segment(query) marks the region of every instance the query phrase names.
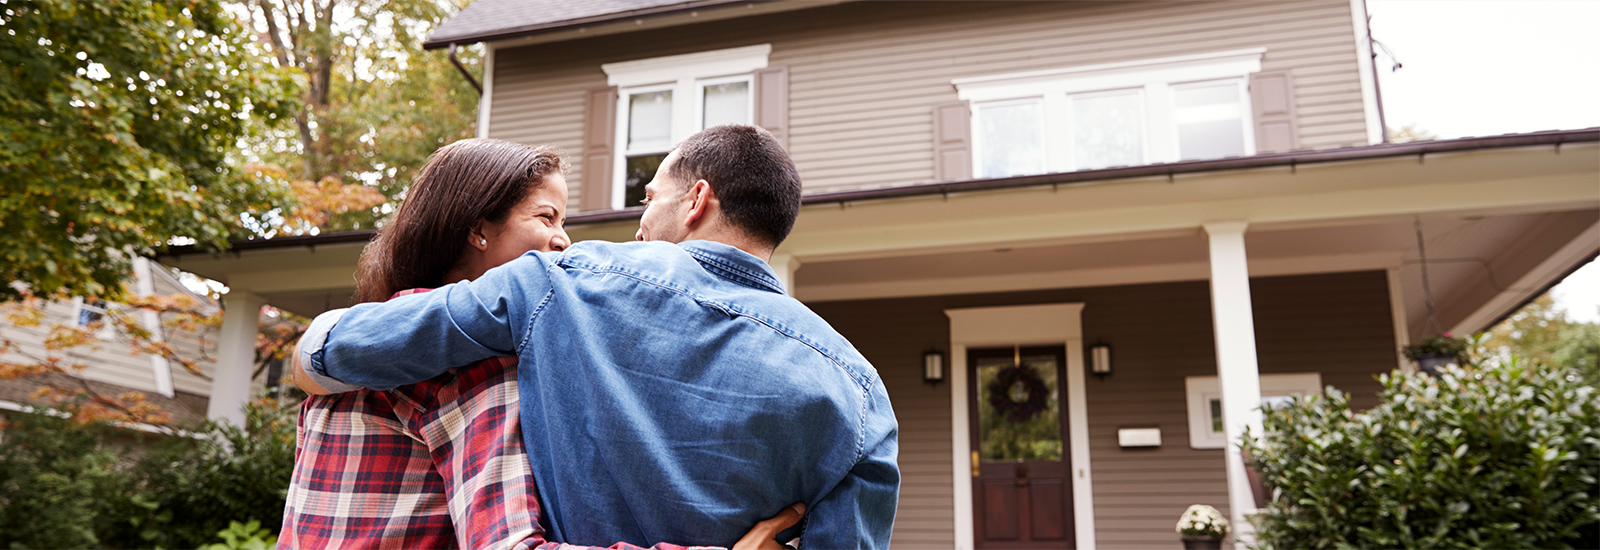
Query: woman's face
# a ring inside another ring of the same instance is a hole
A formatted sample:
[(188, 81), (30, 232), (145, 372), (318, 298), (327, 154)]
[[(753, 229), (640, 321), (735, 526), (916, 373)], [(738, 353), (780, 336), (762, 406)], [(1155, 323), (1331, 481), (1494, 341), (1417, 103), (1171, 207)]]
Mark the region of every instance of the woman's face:
[(562, 251), (572, 243), (563, 228), (568, 193), (566, 180), (562, 174), (552, 174), (545, 177), (544, 184), (534, 189), (521, 203), (514, 207), (504, 223), (487, 223), (483, 226), (482, 238), (488, 241), (483, 247), (483, 266), (485, 270), (506, 263), (531, 251)]

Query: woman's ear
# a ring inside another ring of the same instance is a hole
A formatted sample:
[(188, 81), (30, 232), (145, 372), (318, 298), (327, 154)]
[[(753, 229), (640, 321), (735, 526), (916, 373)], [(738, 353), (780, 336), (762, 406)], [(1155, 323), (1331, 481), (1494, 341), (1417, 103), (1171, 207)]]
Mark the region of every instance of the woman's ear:
[(480, 251), (484, 251), (489, 247), (482, 222), (480, 222), (472, 227), (469, 231), (468, 238), (468, 247)]

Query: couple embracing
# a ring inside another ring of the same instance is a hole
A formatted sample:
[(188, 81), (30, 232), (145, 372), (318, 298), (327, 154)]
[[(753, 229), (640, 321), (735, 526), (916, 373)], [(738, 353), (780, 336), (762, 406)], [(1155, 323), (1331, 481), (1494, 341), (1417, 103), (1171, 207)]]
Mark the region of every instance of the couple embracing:
[(878, 373), (847, 340), (786, 292), (766, 261), (790, 231), (800, 208), (801, 186), (794, 165), (770, 133), (752, 126), (730, 125), (706, 129), (677, 145), (648, 185), (637, 243), (570, 242), (562, 227), (567, 199), (564, 159), (549, 149), (492, 140), (466, 140), (441, 148), (420, 171), (395, 217), (363, 252), (357, 278), (359, 306), (322, 314), (309, 327), (296, 352), (295, 383), (315, 395), (303, 405), (295, 467), (280, 537), (281, 548), (498, 548), (726, 546), (768, 549), (799, 536), (805, 548), (886, 548), (898, 499), (897, 424)]

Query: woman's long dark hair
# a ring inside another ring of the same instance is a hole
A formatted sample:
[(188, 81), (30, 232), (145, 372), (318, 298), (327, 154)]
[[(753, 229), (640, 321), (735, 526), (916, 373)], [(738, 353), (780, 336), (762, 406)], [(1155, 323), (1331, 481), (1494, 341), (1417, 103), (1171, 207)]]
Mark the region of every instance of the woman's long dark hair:
[(534, 189), (546, 184), (548, 175), (567, 172), (568, 164), (557, 150), (492, 139), (465, 139), (438, 149), (417, 173), (396, 214), (364, 249), (356, 272), (357, 286), (354, 298), (356, 303), (385, 301), (398, 291), (414, 288), (430, 288), (442, 285), (445, 274), (460, 264), (470, 231), (480, 222), (501, 223)]

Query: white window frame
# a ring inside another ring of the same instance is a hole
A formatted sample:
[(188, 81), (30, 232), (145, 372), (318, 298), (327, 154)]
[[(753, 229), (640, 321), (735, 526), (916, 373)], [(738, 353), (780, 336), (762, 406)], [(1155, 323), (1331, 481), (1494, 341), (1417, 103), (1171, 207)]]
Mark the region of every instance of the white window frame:
[(671, 89), (673, 93), (671, 140), (673, 145), (702, 129), (704, 86), (742, 81), (749, 82), (749, 111), (753, 120), (755, 86), (752, 72), (767, 67), (771, 44), (749, 46), (607, 64), (601, 65), (609, 84), (618, 87), (615, 135), (618, 153), (614, 155), (611, 208), (618, 209), (633, 205), (625, 205), (626, 158), (630, 154), (650, 154), (644, 151), (627, 151), (627, 138), (630, 94)]
[[(1185, 377), (1190, 445), (1195, 449), (1222, 449), (1227, 447), (1227, 433), (1212, 431), (1211, 400), (1221, 400), (1219, 380), (1217, 376)], [(1268, 399), (1299, 395), (1319, 395), (1323, 392), (1320, 372), (1303, 372), (1282, 374), (1264, 374), (1259, 377), (1263, 403)]]
[[(1175, 91), (1191, 87), (1200, 87), (1224, 83), (1231, 83), (1235, 85), (1241, 113), (1240, 119), (1243, 127), (1244, 150), (1242, 156), (1251, 156), (1256, 154), (1252, 104), (1249, 92), (1248, 77), (1242, 77), (1195, 81), (1171, 84), (1171, 89)], [(1178, 146), (1176, 94), (1172, 94), (1171, 100), (1174, 119), (1172, 123), (1172, 137), (1174, 154), (1181, 158), (1181, 151)]]
[[(1245, 155), (1254, 155), (1255, 149), (1251, 105), (1247, 90), (1249, 74), (1260, 72), (1265, 48), (1251, 48), (1162, 58), (953, 79), (959, 98), (972, 103), (971, 128), (980, 128), (980, 106), (987, 103), (1036, 97), (1044, 97), (1046, 172), (1064, 172), (1078, 169), (1072, 142), (1072, 97), (1140, 89), (1143, 102), (1142, 119), (1144, 153), (1143, 164), (1179, 161), (1173, 88), (1230, 80), (1238, 82), (1241, 92), (1241, 122), (1245, 128)], [(974, 141), (972, 164), (976, 172), (982, 165), (979, 148)]]
[(85, 310), (91, 308), (98, 309), (102, 319), (102, 325), (94, 334), (99, 340), (112, 340), (115, 334), (110, 319), (111, 308), (109, 302), (102, 301), (102, 306), (93, 306), (86, 303), (84, 297), (73, 297), (73, 308), (71, 317), (73, 326), (86, 326), (81, 324), (82, 314)]
[[(977, 177), (992, 177), (985, 175), (977, 175), (984, 167), (976, 163), (981, 160), (981, 153), (984, 145), (982, 136), (981, 127), (977, 125), (980, 121), (977, 111), (983, 107), (1000, 107), (1029, 104), (1035, 104), (1039, 105), (1041, 112), (1049, 112), (1046, 104), (1048, 100), (1042, 96), (1034, 96), (990, 101), (979, 104), (974, 104), (972, 110), (973, 114), (972, 139), (973, 157), (974, 161), (973, 170)], [(1050, 140), (1046, 133), (1051, 132), (1051, 127), (1045, 123), (1046, 117), (1039, 119), (1040, 135), (1045, 138), (1046, 146), (1041, 148), (1042, 155), (1041, 166), (1047, 171), (1051, 171), (1052, 167), (1048, 147)]]

